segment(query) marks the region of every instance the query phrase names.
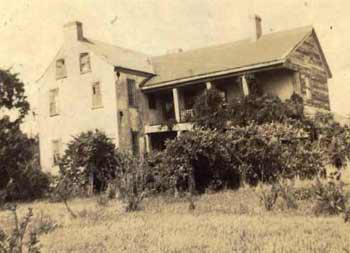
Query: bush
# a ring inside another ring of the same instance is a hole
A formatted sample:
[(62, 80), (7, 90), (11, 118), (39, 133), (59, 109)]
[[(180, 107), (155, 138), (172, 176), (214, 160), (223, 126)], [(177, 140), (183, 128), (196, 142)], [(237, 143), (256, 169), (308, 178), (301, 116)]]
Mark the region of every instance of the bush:
[(323, 183), (319, 180), (317, 180), (315, 185), (313, 185), (313, 192), (316, 199), (316, 204), (314, 207), (314, 211), (315, 215), (337, 215), (345, 211), (346, 200), (343, 188), (343, 183), (341, 182), (338, 184), (332, 181), (326, 182), (328, 183)]
[(219, 92), (216, 88), (212, 88), (204, 93), (196, 99), (194, 106), (194, 116), (192, 120), (194, 121), (197, 128), (202, 128), (215, 129), (219, 131), (224, 131), (227, 126), (227, 122), (231, 122), (232, 125), (239, 126), (246, 126), (253, 122), (259, 125), (274, 122), (279, 122), (302, 121), (304, 117), (303, 99), (296, 94), (293, 94), (290, 99), (284, 102), (278, 96), (266, 95), (260, 95), (256, 93), (243, 97), (237, 98), (225, 104)]
[(5, 190), (6, 192), (6, 201), (31, 200), (43, 198), (49, 191), (50, 185), (50, 179), (49, 175), (43, 172), (37, 168), (33, 168), (30, 163), (26, 168), (21, 174), (16, 177), (16, 179), (9, 182)]
[(117, 156), (115, 146), (111, 139), (104, 133), (96, 129), (94, 132), (90, 131), (82, 133), (74, 137), (72, 141), (68, 145), (64, 155), (59, 163), (60, 169), (60, 174), (62, 179), (70, 181), (71, 186), (77, 189), (82, 189), (86, 191), (91, 191), (100, 192), (106, 190), (109, 181), (114, 179), (117, 175), (120, 167), (117, 160)]
[[(301, 178), (310, 178), (323, 173), (325, 167), (322, 150), (309, 140), (304, 138), (305, 132), (299, 126), (282, 123), (274, 122), (266, 124), (258, 125), (252, 123), (246, 126), (232, 126), (223, 132), (209, 129), (197, 129), (193, 131), (184, 133), (176, 139), (167, 141), (165, 150), (151, 161), (147, 160), (148, 164), (157, 175), (161, 183), (157, 184), (159, 188), (168, 189), (175, 189), (189, 191), (192, 185), (196, 191), (203, 192), (207, 189), (218, 190), (226, 188), (236, 189), (244, 182), (256, 186), (258, 182), (271, 183), (275, 182), (280, 178), (293, 178), (297, 176)], [(156, 176), (152, 174), (153, 183), (157, 183)]]
[(306, 187), (300, 187), (295, 189), (293, 194), (294, 194), (295, 199), (300, 200), (310, 200), (314, 197), (312, 188)]
[(146, 176), (147, 170), (145, 169), (146, 163), (138, 158), (127, 152), (118, 152), (117, 160), (120, 167), (120, 175), (111, 183), (115, 186), (111, 188), (118, 190), (119, 198), (126, 203), (125, 211), (128, 212), (137, 211), (141, 209), (140, 205), (143, 199), (149, 192), (147, 188), (146, 180)]

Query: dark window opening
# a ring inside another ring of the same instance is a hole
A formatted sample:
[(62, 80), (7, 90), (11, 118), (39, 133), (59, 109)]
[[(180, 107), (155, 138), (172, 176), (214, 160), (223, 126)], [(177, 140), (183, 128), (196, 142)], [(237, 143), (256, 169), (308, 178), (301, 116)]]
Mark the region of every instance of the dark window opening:
[(136, 107), (136, 85), (135, 80), (131, 79), (127, 79), (127, 86), (128, 98), (128, 102), (129, 106), (134, 107)]
[(148, 97), (149, 109), (156, 109), (156, 99), (154, 95), (149, 95)]

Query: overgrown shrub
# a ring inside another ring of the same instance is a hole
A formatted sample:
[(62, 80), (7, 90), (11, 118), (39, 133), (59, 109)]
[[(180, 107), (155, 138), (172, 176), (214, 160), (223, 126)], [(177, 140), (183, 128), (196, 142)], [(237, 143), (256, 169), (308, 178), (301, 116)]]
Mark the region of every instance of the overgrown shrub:
[(64, 177), (80, 189), (84, 189), (86, 191), (93, 190), (98, 192), (106, 190), (109, 181), (115, 178), (119, 167), (117, 160), (115, 145), (109, 137), (104, 133), (98, 130), (92, 131), (84, 132), (74, 137), (71, 142), (69, 142), (64, 154), (59, 163), (61, 177)]
[(319, 180), (317, 180), (315, 185), (313, 185), (313, 191), (316, 201), (314, 208), (314, 213), (317, 215), (337, 215), (345, 211), (346, 200), (342, 182), (336, 184), (335, 182), (331, 181), (323, 183)]
[(40, 170), (40, 168), (34, 168), (30, 163), (24, 171), (23, 171), (17, 176), (15, 180), (11, 180), (8, 184), (5, 190), (6, 192), (6, 196), (5, 200), (7, 201), (30, 200), (39, 199), (44, 197), (49, 190), (50, 186), (50, 180), (49, 175)]
[(295, 199), (300, 200), (311, 200), (313, 197), (313, 192), (312, 188), (308, 187), (299, 187), (295, 189), (293, 193), (295, 198)]
[(252, 123), (246, 126), (232, 126), (223, 132), (209, 129), (197, 129), (193, 131), (184, 133), (176, 139), (167, 141), (165, 150), (157, 158), (151, 167), (156, 169), (160, 178), (164, 178), (168, 188), (175, 189), (190, 190), (191, 183), (196, 191), (203, 192), (207, 189), (218, 190), (225, 188), (237, 188), (243, 182), (254, 185), (260, 182), (274, 182), (280, 178), (292, 178), (298, 176), (302, 178), (310, 178), (323, 173), (325, 167), (322, 150), (305, 137), (305, 131), (297, 126), (284, 123), (273, 122), (260, 125)]
[(259, 125), (274, 122), (299, 121), (304, 119), (304, 111), (302, 98), (296, 94), (292, 94), (291, 98), (283, 102), (279, 97), (265, 94), (265, 95), (254, 93), (250, 95), (234, 99), (228, 102), (224, 102), (218, 90), (213, 88), (203, 93), (196, 100), (194, 106), (194, 117), (192, 118), (197, 128), (202, 128), (215, 129), (219, 131), (224, 131), (227, 126), (227, 122), (229, 122), (233, 125), (238, 126), (245, 126), (253, 122)]
[(120, 173), (118, 177), (113, 181), (114, 187), (119, 193), (119, 198), (126, 204), (125, 211), (128, 212), (136, 211), (140, 210), (141, 206), (140, 205), (145, 196), (149, 193), (149, 189), (147, 189), (146, 179), (146, 175), (147, 171), (145, 168), (146, 164), (143, 160), (138, 158), (127, 152), (118, 152), (117, 160), (120, 167)]

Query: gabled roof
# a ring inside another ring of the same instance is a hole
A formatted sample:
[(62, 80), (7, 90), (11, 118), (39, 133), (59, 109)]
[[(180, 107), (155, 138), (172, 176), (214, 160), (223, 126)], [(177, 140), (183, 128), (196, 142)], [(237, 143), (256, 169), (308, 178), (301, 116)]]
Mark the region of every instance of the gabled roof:
[(112, 45), (102, 42), (95, 40), (84, 38), (84, 40), (78, 41), (83, 44), (87, 47), (94, 53), (99, 56), (105, 61), (110, 64), (116, 67), (120, 67), (126, 69), (144, 72), (145, 73), (154, 74), (153, 67), (149, 56), (148, 55), (131, 50)]
[(313, 32), (312, 26), (308, 26), (286, 31), (272, 33), (264, 35), (255, 42), (253, 42), (248, 39), (220, 45), (186, 51), (184, 52), (152, 57), (153, 68), (156, 75), (151, 80), (144, 84), (143, 88), (146, 89), (166, 85), (175, 82), (185, 81), (189, 79), (199, 79), (210, 74), (225, 72), (237, 72), (243, 69), (253, 69), (262, 66), (269, 66), (284, 62), (289, 54), (308, 36)]

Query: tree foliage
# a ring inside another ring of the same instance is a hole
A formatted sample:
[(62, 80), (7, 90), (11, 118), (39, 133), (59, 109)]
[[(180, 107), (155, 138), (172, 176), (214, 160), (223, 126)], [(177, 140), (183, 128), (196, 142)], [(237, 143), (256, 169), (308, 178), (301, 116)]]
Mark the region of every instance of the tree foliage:
[[(0, 115), (0, 191), (3, 193), (2, 198), (6, 200), (12, 200), (25, 199), (42, 196), (43, 193), (48, 185), (48, 179), (39, 169), (38, 143), (36, 139), (27, 137), (20, 129), (20, 125), (29, 109), (29, 105), (24, 94), (24, 84), (18, 79), (17, 74), (13, 74), (8, 70), (0, 70), (0, 110), (3, 114)], [(18, 117), (12, 120), (13, 115), (8, 114), (13, 114)]]
[(251, 95), (237, 98), (225, 103), (217, 89), (213, 88), (203, 93), (196, 99), (194, 107), (194, 118), (192, 119), (198, 128), (205, 127), (203, 128), (215, 129), (219, 131), (224, 131), (227, 127), (228, 122), (232, 125), (246, 126), (252, 122), (256, 124), (261, 124), (274, 122), (297, 121), (303, 120), (304, 116), (303, 109), (303, 101), (301, 97), (295, 94), (292, 95), (291, 98), (283, 102), (278, 96), (266, 95), (259, 96), (254, 93)]
[(24, 84), (18, 79), (18, 74), (13, 74), (8, 70), (0, 70), (0, 110), (4, 109), (13, 110), (18, 110), (19, 114), (17, 120), (17, 121), (21, 121), (29, 111), (29, 103), (27, 102), (27, 98), (25, 94)]
[(121, 168), (118, 163), (115, 146), (111, 139), (102, 132), (98, 130), (92, 131), (84, 132), (74, 137), (70, 143), (69, 142), (64, 154), (59, 164), (61, 176), (65, 177), (78, 186), (84, 188), (88, 187), (90, 182), (90, 177), (94, 177), (94, 188), (98, 190), (103, 190), (107, 186), (107, 182), (115, 178), (118, 168)]

